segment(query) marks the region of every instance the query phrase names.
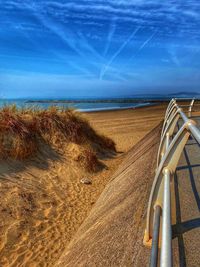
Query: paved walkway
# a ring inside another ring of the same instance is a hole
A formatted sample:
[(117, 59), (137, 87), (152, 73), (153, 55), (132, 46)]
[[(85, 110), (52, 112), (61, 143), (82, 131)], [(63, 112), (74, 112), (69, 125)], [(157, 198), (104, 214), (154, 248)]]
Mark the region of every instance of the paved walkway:
[[(173, 242), (174, 266), (178, 266), (199, 267), (200, 265), (200, 146), (192, 137), (188, 142), (182, 154), (176, 173), (174, 181), (175, 193), (175, 203), (177, 212), (176, 217), (176, 224), (173, 228)], [(199, 128), (200, 126), (200, 117), (194, 118), (198, 123)], [(178, 124), (181, 125), (181, 122)]]

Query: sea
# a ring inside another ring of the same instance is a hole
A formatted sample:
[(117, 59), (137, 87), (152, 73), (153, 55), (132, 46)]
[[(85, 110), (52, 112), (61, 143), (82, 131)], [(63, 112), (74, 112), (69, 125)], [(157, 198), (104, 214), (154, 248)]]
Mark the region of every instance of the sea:
[(62, 108), (62, 107), (75, 109), (81, 112), (92, 112), (97, 111), (116, 110), (120, 110), (132, 108), (136, 108), (146, 106), (154, 105), (156, 103), (152, 104), (151, 102), (132, 102), (134, 103), (128, 102), (130, 103), (119, 101), (121, 102), (94, 102), (91, 101), (87, 102), (86, 101), (80, 102), (82, 101), (66, 103), (61, 101), (54, 103), (56, 102), (46, 101), (47, 102), (34, 100), (34, 103), (29, 103), (31, 102), (30, 100), (32, 99), (1, 99), (0, 102), (0, 107), (3, 107), (9, 105), (15, 105), (20, 108), (31, 107), (46, 109), (51, 106), (56, 106)]

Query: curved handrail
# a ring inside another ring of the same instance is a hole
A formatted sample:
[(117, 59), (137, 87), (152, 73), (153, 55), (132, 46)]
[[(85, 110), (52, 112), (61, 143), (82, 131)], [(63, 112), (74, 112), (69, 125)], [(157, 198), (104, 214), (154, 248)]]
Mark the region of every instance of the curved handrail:
[[(158, 216), (162, 216), (162, 230), (160, 235), (161, 245), (161, 249), (160, 266), (168, 267), (172, 266), (172, 259), (170, 258), (172, 254), (171, 239), (172, 241), (171, 226), (171, 217), (175, 212), (171, 213), (170, 194), (170, 182), (177, 167), (179, 159), (190, 135), (194, 137), (200, 145), (200, 129), (196, 126), (196, 122), (190, 119), (195, 100), (190, 98), (191, 102), (188, 106), (188, 111), (189, 119), (177, 103), (177, 99), (172, 99), (167, 108), (161, 134), (161, 139), (158, 151), (156, 172), (151, 191), (148, 204), (147, 215), (147, 219), (144, 240), (144, 244), (148, 246), (153, 245), (150, 264), (151, 267), (156, 267), (157, 259), (153, 259), (152, 257), (158, 257), (158, 249), (154, 246), (158, 246), (159, 242), (158, 236), (160, 231), (160, 221)], [(179, 119), (183, 119), (183, 125), (174, 136), (176, 126)], [(162, 212), (155, 212), (158, 206), (161, 208)], [(152, 238), (155, 239), (152, 243)]]

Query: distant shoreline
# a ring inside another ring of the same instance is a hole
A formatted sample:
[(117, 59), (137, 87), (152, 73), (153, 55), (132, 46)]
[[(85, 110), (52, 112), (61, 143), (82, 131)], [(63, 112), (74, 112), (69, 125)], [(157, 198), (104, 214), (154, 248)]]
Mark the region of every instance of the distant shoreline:
[(108, 102), (112, 100), (106, 100), (105, 102), (100, 100), (95, 101), (85, 100), (84, 102), (82, 101), (74, 101), (68, 100), (64, 101), (56, 100), (48, 101), (42, 100), (40, 101), (31, 100), (26, 102), (26, 103), (31, 104), (60, 104), (75, 103), (73, 104), (82, 103), (91, 103), (95, 104), (106, 103), (116, 103), (125, 104), (130, 103), (134, 104), (134, 105), (122, 107), (117, 106), (115, 107), (104, 107), (86, 108), (77, 108), (77, 111), (85, 113), (92, 112), (114, 111), (120, 110), (135, 109), (151, 106), (158, 105), (159, 103), (159, 101), (155, 102), (147, 101), (149, 102), (143, 101), (126, 102), (124, 101), (118, 102), (120, 101), (116, 101)]
[(161, 103), (142, 103), (135, 106), (125, 107), (113, 107), (97, 108), (93, 109), (95, 108), (87, 109), (76, 109), (80, 112), (87, 113), (91, 113), (89, 112), (94, 113), (99, 112), (116, 111), (125, 110), (134, 109), (145, 108), (147, 107), (159, 105)]
[[(173, 97), (167, 98), (151, 98), (145, 97), (147, 98), (128, 98), (100, 99), (34, 99), (26, 100), (25, 103), (30, 104), (68, 104), (91, 103), (89, 104), (94, 103), (92, 104), (99, 103), (168, 103), (172, 98)], [(187, 98), (176, 98), (181, 102), (182, 102), (188, 99), (192, 99), (190, 98), (185, 97)], [(198, 100), (198, 98), (195, 99)]]
[[(114, 111), (121, 110), (134, 109), (151, 106), (157, 105), (161, 102), (159, 101), (151, 101), (135, 99), (100, 99), (94, 100), (88, 99), (90, 100), (28, 100), (24, 103), (29, 104), (48, 104), (55, 105), (60, 104), (58, 105), (65, 104), (116, 104), (116, 106), (97, 106), (85, 108), (79, 107), (75, 107), (76, 110), (80, 112), (86, 113), (91, 112), (95, 112)], [(117, 105), (118, 104), (126, 104), (126, 106), (121, 106)]]
[(25, 100), (14, 100), (6, 102), (2, 102), (0, 105), (2, 107), (4, 106), (15, 105), (20, 108), (33, 107), (34, 109), (36, 108), (43, 109), (47, 109), (52, 106), (54, 106), (58, 108), (65, 108), (74, 109), (82, 113), (94, 112), (115, 111), (119, 110), (136, 109), (144, 107), (152, 106), (153, 105), (157, 105), (162, 102), (158, 101), (151, 101), (135, 99), (109, 99), (91, 100), (93, 99), (85, 100), (57, 100), (43, 99), (39, 100), (33, 99)]
[(96, 100), (28, 100), (24, 102), (29, 103), (39, 103), (46, 104), (53, 103), (57, 104), (76, 103), (140, 103), (153, 102), (157, 102), (161, 101), (159, 100), (138, 99), (98, 99)]

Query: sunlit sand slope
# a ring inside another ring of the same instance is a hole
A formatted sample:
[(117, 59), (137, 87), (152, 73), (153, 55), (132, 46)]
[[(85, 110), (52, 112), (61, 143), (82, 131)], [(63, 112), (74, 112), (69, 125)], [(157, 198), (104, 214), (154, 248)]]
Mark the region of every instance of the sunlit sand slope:
[(66, 249), (56, 266), (62, 267), (65, 266), (110, 266), (147, 266), (149, 255), (149, 250), (144, 247), (142, 243), (145, 224), (145, 219), (148, 197), (155, 171), (156, 156), (160, 137), (160, 125), (147, 135), (136, 145), (131, 149), (118, 169), (100, 196), (87, 219), (84, 222)]

